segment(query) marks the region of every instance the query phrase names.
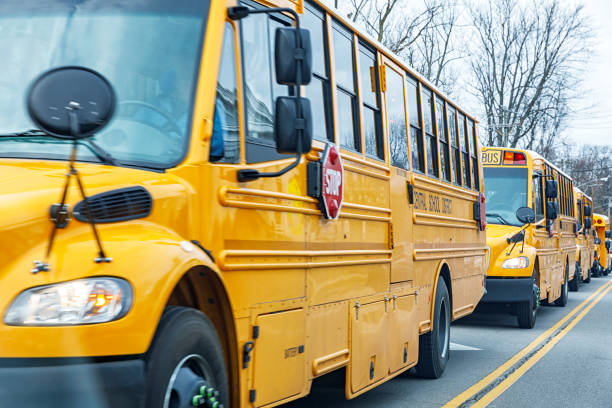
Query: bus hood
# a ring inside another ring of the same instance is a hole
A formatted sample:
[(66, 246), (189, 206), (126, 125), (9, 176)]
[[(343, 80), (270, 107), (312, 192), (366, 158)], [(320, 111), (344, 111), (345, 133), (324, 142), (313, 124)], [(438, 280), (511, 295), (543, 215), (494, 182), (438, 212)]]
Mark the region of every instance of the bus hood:
[[(50, 219), (50, 206), (60, 202), (68, 168), (67, 162), (38, 161), (11, 159), (1, 159), (0, 164), (0, 279), (3, 275), (2, 270), (7, 271), (27, 253), (31, 261), (44, 259), (46, 249), (53, 224)], [(144, 187), (153, 197), (153, 207), (146, 220), (169, 228), (184, 236), (188, 231), (176, 230), (181, 223), (177, 221), (188, 215), (191, 188), (183, 179), (167, 173), (161, 173), (94, 164), (79, 163), (75, 166), (79, 172), (86, 192), (89, 197), (95, 194), (122, 188), (138, 186)], [(93, 239), (89, 224), (75, 220), (73, 216), (65, 229), (58, 230), (54, 247), (65, 237), (82, 233), (88, 233), (85, 239), (89, 240)], [(69, 188), (67, 202), (71, 211), (78, 202), (82, 200), (76, 181), (73, 177)], [(92, 241), (91, 248), (92, 258), (97, 254), (97, 248)], [(100, 233), (103, 244), (106, 234)], [(58, 256), (57, 251), (53, 251), (53, 255)], [(133, 220), (128, 222), (138, 222), (141, 220)]]
[(514, 244), (508, 244), (507, 240), (522, 229), (522, 227), (508, 225), (488, 224), (487, 225), (486, 237), (487, 245), (490, 249), (490, 258), (489, 267), (487, 272), (487, 276), (505, 276), (505, 274), (513, 270), (500, 270), (499, 266), (505, 259), (520, 256), (520, 249), (523, 243), (518, 243), (509, 257), (507, 254)]

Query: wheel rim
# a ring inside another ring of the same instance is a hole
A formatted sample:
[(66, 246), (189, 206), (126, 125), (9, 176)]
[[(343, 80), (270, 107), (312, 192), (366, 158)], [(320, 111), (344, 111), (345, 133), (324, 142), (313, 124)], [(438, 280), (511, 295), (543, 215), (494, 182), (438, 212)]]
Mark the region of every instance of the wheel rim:
[(196, 391), (200, 385), (209, 385), (215, 388), (214, 375), (212, 369), (201, 355), (197, 354), (190, 354), (182, 359), (177, 365), (173, 371), (168, 383), (164, 398), (163, 408), (178, 408), (185, 405), (186, 400), (191, 406), (191, 401)]
[(450, 332), (450, 324), (448, 316), (448, 311), (447, 302), (444, 297), (441, 302), (440, 309), (440, 318), (438, 328), (438, 341), (440, 356), (444, 359), (448, 353)]

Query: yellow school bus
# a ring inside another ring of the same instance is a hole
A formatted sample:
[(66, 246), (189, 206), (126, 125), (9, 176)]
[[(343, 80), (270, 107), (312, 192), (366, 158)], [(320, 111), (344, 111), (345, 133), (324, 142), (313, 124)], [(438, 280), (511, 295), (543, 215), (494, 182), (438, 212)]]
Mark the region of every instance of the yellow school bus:
[(593, 227), (596, 235), (594, 239), (596, 246), (596, 256), (597, 264), (596, 266), (600, 274), (607, 276), (610, 272), (610, 257), (608, 253), (610, 248), (610, 242), (608, 239), (610, 234), (605, 232), (610, 231), (610, 222), (608, 217), (602, 214), (593, 213)]
[(487, 272), (486, 284), (487, 294), (482, 298), (483, 303), (509, 304), (517, 318), (519, 327), (532, 329), (536, 320), (536, 310), (540, 302), (563, 306), (567, 304), (569, 279), (574, 279), (576, 246), (574, 211), (573, 179), (533, 151), (493, 147), (483, 147), (482, 154), (486, 193), (487, 245), (490, 249), (490, 260)]
[[(269, 407), (308, 395), (313, 379), (338, 369), (346, 369), (346, 397), (352, 398), (415, 366), (422, 377), (440, 377), (449, 358), (450, 321), (472, 313), (483, 294), (486, 261), (483, 182), (475, 120), (391, 53), (320, 2), (206, 0), (89, 2), (49, 0), (33, 9), (22, 2), (1, 2), (2, 50), (8, 61), (0, 67), (0, 277), (0, 384), (3, 406), (196, 406)], [(293, 28), (297, 18), (308, 35)]]
[(570, 281), (570, 290), (578, 290), (580, 282), (590, 283), (591, 279), (591, 268), (593, 264), (594, 258), (593, 238), (591, 229), (592, 221), (591, 215), (587, 215), (592, 213), (592, 199), (578, 188), (574, 186), (574, 197), (577, 235), (576, 236), (576, 271), (580, 277), (580, 281), (574, 280)]

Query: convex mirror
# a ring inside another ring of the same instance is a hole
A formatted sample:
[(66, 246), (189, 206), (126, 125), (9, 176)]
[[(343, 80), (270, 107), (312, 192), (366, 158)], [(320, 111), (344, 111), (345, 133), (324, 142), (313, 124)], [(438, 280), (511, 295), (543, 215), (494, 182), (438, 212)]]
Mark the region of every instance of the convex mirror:
[[(115, 93), (110, 83), (100, 74), (88, 68), (76, 66), (67, 66), (52, 69), (45, 72), (35, 79), (29, 89), (26, 100), (28, 113), (35, 124), (48, 134), (58, 138), (69, 139), (78, 139), (88, 137), (101, 130), (112, 118), (115, 110), (116, 102)], [(75, 112), (76, 123), (69, 117)]]
[[(277, 28), (275, 34), (275, 64), (276, 80), (278, 84), (292, 86), (299, 85), (306, 85), (310, 83), (312, 75), (312, 50), (309, 30), (300, 28), (299, 31), (300, 35), (301, 49), (297, 49), (297, 43), (298, 29), (287, 27), (282, 28)], [(299, 76), (298, 69), (300, 70)]]
[(535, 222), (535, 213), (532, 208), (526, 207), (521, 207), (519, 208), (518, 208), (515, 214), (516, 218), (522, 223), (525, 224), (529, 224)]
[(546, 180), (545, 185), (545, 192), (546, 198), (551, 199), (557, 198), (558, 191), (557, 190), (557, 181), (555, 180)]
[(546, 204), (546, 218), (550, 220), (555, 220), (558, 216), (558, 205), (556, 201), (548, 201)]
[[(310, 151), (312, 146), (312, 117), (310, 100), (306, 98), (299, 98), (301, 113), (301, 118), (297, 118), (298, 98), (292, 97), (279, 97), (276, 99), (275, 112), (275, 141), (277, 151), (281, 153), (306, 153)], [(302, 130), (302, 135), (300, 142), (298, 142), (297, 131)]]

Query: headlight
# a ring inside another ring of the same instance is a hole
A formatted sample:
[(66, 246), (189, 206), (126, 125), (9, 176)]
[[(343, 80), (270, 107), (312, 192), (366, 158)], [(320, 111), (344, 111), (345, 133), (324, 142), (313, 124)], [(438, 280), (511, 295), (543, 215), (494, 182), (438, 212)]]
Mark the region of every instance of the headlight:
[(6, 325), (49, 326), (75, 325), (107, 322), (121, 318), (129, 311), (132, 301), (132, 290), (130, 284), (125, 280), (114, 278), (101, 277), (84, 279), (31, 288), (19, 294), (9, 307), (4, 317), (4, 321)]
[(529, 266), (529, 259), (526, 257), (521, 257), (511, 258), (504, 261), (502, 265), (503, 270), (504, 269), (521, 269), (525, 268)]

